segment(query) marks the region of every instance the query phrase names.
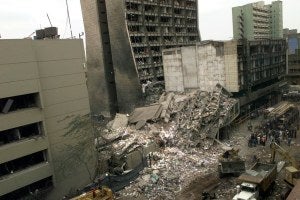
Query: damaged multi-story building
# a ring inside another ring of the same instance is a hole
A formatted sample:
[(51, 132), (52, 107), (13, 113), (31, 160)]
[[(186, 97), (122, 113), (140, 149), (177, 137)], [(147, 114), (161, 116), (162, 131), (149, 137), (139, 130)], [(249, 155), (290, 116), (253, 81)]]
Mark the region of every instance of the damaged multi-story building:
[(275, 39), (283, 37), (283, 30), (282, 7), (282, 1), (275, 1), (270, 4), (265, 5), (263, 1), (252, 3), (241, 6), (235, 7), (232, 8), (233, 32), (233, 39), (246, 39), (250, 40), (267, 39)]
[(223, 85), (226, 89), (232, 93), (234, 97), (239, 99), (241, 110), (241, 115), (246, 114), (255, 109), (265, 104), (273, 104), (278, 101), (280, 97), (279, 93), (286, 70), (286, 43), (284, 39), (269, 39), (256, 41), (242, 40), (220, 41), (204, 41), (193, 46), (164, 50), (163, 55), (163, 60), (165, 72), (166, 91), (183, 91), (187, 89), (193, 89), (198, 88), (205, 91), (211, 91), (217, 83)]
[[(90, 110), (84, 70), (84, 49), (82, 40), (61, 40), (55, 39), (39, 40), (24, 39), (20, 40), (0, 40), (0, 148), (0, 199), (60, 199), (70, 192), (70, 188), (77, 188), (82, 187), (90, 182), (88, 173), (83, 164), (67, 165), (74, 155), (75, 147), (71, 154), (69, 148), (79, 143), (78, 139), (65, 135), (71, 119), (76, 116), (88, 114)], [(86, 163), (92, 171), (95, 164)]]
[(286, 38), (288, 43), (288, 57), (287, 78), (292, 84), (300, 84), (300, 33), (297, 32), (297, 29), (291, 29), (293, 30), (285, 29), (284, 30), (284, 38)]
[(161, 50), (165, 49), (189, 45), (193, 45), (200, 40), (197, 20), (198, 16), (196, 0), (103, 0), (81, 0), (82, 9), (86, 36), (87, 53), (88, 83), (92, 111), (97, 114), (110, 115), (119, 109), (120, 112), (128, 112), (141, 100), (142, 92), (142, 84), (164, 80), (163, 66)]

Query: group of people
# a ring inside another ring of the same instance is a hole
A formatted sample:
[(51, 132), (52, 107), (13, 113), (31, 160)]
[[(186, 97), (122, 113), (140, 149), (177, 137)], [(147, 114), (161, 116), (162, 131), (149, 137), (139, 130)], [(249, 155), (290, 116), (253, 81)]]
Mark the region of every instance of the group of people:
[(270, 142), (275, 142), (278, 144), (283, 143), (281, 142), (286, 141), (288, 146), (292, 145), (291, 144), (292, 138), (296, 138), (297, 136), (297, 129), (299, 129), (299, 127), (294, 126), (293, 123), (294, 121), (279, 121), (283, 119), (281, 118), (273, 118), (275, 119), (270, 119), (264, 122), (260, 125), (255, 127), (254, 130), (251, 121), (249, 121), (248, 126), (248, 130), (251, 132), (248, 144), (249, 147), (253, 147), (257, 145), (261, 145), (265, 146), (267, 140), (270, 140)]
[(261, 132), (255, 131), (256, 132), (251, 132), (251, 135), (249, 139), (248, 146), (251, 147), (256, 147), (257, 145), (261, 145), (265, 146), (266, 142), (268, 138), (269, 137), (265, 134)]

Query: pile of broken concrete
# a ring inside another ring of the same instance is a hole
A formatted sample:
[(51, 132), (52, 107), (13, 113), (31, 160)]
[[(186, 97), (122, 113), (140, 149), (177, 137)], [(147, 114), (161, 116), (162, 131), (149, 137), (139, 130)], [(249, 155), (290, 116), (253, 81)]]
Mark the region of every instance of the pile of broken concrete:
[(177, 194), (185, 188), (198, 176), (206, 174), (209, 170), (214, 169), (222, 150), (217, 146), (212, 145), (217, 130), (227, 122), (230, 109), (236, 104), (236, 100), (231, 98), (229, 94), (218, 84), (213, 92), (206, 92), (197, 90), (184, 93), (164, 93), (160, 98), (158, 103), (136, 109), (129, 115), (117, 114), (115, 120), (108, 124), (108, 127), (100, 139), (95, 141), (98, 148), (105, 155), (111, 155), (107, 152), (113, 152), (118, 155), (127, 155), (137, 149), (143, 154), (143, 157), (148, 159), (148, 166), (140, 172), (140, 176), (127, 187), (117, 193), (121, 196), (133, 196), (139, 198), (140, 194), (149, 199), (174, 199)]

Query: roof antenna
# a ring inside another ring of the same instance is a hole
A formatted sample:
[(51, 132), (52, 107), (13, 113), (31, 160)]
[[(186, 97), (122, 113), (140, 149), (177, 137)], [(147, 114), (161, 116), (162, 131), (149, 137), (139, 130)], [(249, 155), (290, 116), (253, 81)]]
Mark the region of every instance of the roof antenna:
[(68, 0), (66, 0), (67, 12), (69, 24), (70, 28), (71, 38), (73, 38), (73, 35), (72, 30), (70, 17), (69, 13)]
[(47, 13), (47, 17), (51, 26), (52, 27), (53, 27), (49, 16), (47, 12), (46, 15)]

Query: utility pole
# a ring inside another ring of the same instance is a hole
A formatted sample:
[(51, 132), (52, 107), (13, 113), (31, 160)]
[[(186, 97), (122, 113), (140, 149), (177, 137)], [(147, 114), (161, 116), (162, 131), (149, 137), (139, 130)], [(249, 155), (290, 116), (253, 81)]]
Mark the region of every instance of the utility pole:
[(52, 27), (53, 27), (49, 16), (47, 12), (46, 15), (47, 13), (47, 17), (51, 26)]
[(68, 0), (66, 0), (67, 12), (69, 24), (70, 28), (71, 38), (73, 38), (73, 35), (72, 30), (70, 17), (68, 4)]

